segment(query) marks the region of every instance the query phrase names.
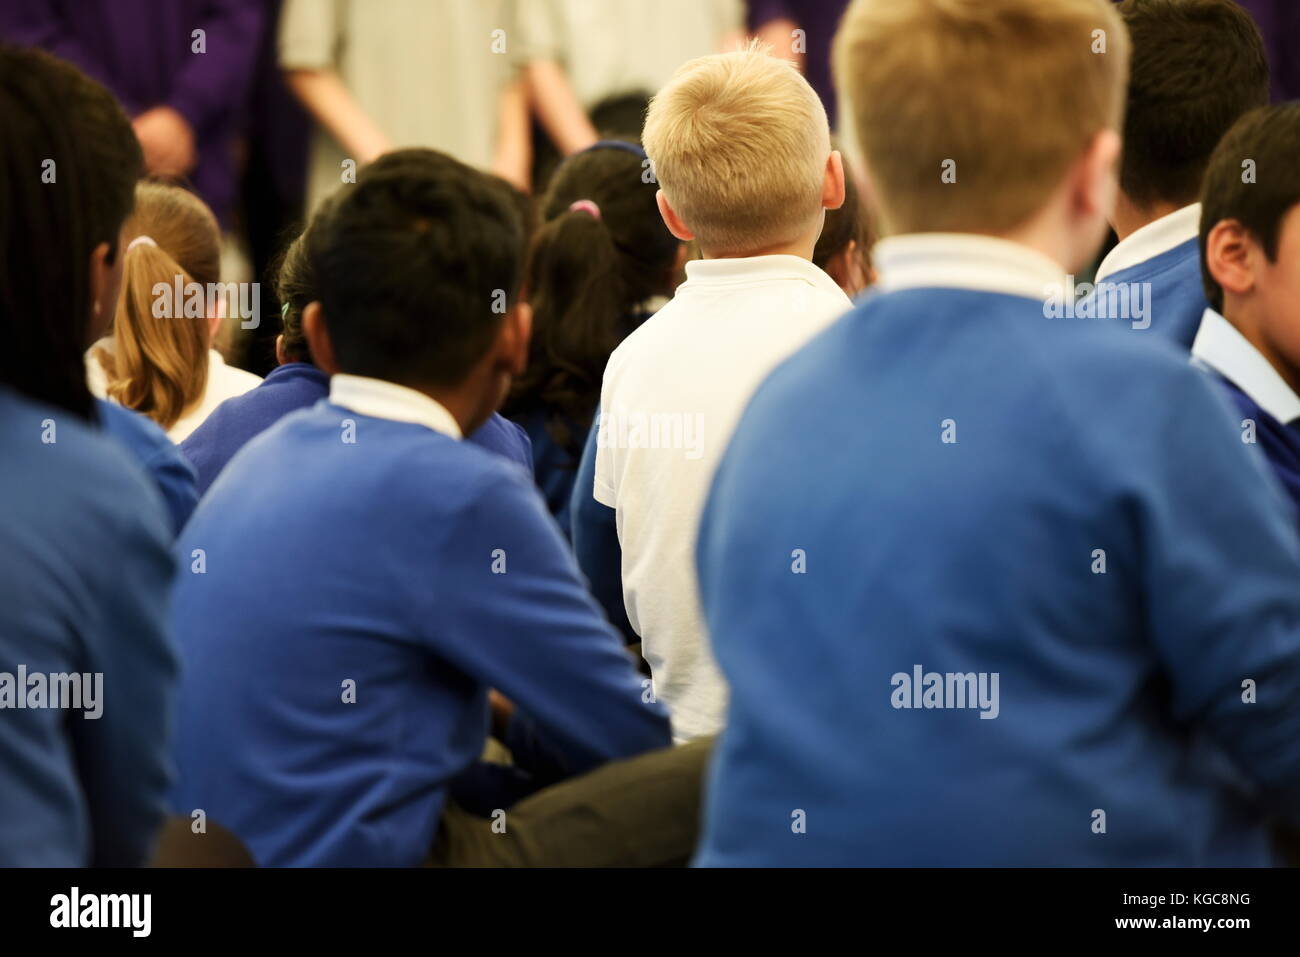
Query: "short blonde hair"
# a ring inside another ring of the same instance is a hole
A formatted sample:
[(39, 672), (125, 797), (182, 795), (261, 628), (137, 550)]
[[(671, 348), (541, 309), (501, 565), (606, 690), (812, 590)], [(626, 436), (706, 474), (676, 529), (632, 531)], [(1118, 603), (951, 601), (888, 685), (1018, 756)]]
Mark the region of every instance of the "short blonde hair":
[(736, 254), (790, 241), (811, 227), (822, 210), (821, 191), (831, 146), (826, 112), (817, 95), (791, 62), (774, 57), (754, 43), (748, 49), (701, 57), (684, 64), (650, 102), (642, 139), (657, 179), (670, 205), (706, 251)]
[(1130, 44), (1122, 19), (1107, 0), (856, 0), (845, 14), (832, 55), (837, 89), (871, 186), (884, 233), (939, 231), (1000, 233), (1021, 225), (1040, 209), (1093, 137), (1103, 129), (1121, 129), (1126, 90)]

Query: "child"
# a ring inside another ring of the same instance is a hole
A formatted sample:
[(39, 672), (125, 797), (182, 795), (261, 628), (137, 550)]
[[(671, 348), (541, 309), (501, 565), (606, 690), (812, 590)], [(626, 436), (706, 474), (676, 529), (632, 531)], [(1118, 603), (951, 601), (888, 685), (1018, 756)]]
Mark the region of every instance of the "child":
[(1218, 140), (1241, 114), (1268, 101), (1268, 69), (1262, 37), (1250, 16), (1233, 0), (1124, 0), (1118, 8), (1131, 34), (1133, 51), (1126, 109), (1119, 198), (1110, 221), (1120, 240), (1097, 267), (1096, 282), (1126, 290), (1148, 288), (1144, 309), (1120, 315), (1118, 303), (1131, 300), (1096, 293), (1086, 309), (1101, 318), (1129, 319), (1126, 328), (1147, 329), (1189, 350), (1205, 306), (1197, 255), (1198, 195), (1206, 163)]
[(827, 210), (843, 202), (844, 180), (840, 156), (831, 147), (825, 114), (817, 95), (792, 65), (754, 48), (699, 58), (683, 66), (652, 102), (642, 137), (659, 185), (658, 203), (667, 228), (681, 241), (697, 240), (704, 258), (686, 264), (687, 279), (668, 304), (626, 339), (611, 357), (604, 375), (594, 467), (594, 499), (616, 512), (622, 555), (622, 587), (627, 613), (653, 673), (655, 694), (672, 708), (678, 741), (714, 733), (722, 723), (726, 691), (711, 661), (695, 588), (692, 550), (697, 521), (716, 463), (749, 395), (770, 369), (849, 308), (850, 302), (834, 281), (810, 261)]
[(204, 494), (231, 458), (249, 441), (289, 413), (312, 405), (328, 395), (328, 376), (311, 362), (300, 324), (301, 311), (313, 297), (311, 284), (306, 281), (304, 241), (301, 235), (286, 251), (278, 272), (277, 299), (283, 303), (281, 331), (275, 342), (277, 367), (253, 389), (224, 401), (181, 443), (181, 450), (197, 471), (199, 494)]
[(228, 365), (211, 344), (223, 318), (220, 296), (227, 287), (220, 283), (220, 236), (215, 218), (198, 197), (180, 187), (144, 182), (136, 188), (135, 207), (124, 229), (127, 239), (121, 297), (110, 337), (97, 343), (86, 357), (91, 391), (144, 414), (159, 424), (174, 442), (182, 442), (222, 401), (256, 387), (261, 378)]
[(65, 63), (44, 53), (0, 47), (0, 255), (0, 447), (4, 449), (0, 480), (5, 519), (0, 524), (0, 755), (0, 867), (136, 866), (144, 863), (163, 813), (169, 774), (166, 746), (175, 662), (163, 623), (173, 570), (166, 513), (157, 492), (123, 450), (92, 428), (97, 409), (85, 382), (83, 352), (109, 320), (122, 270), (121, 230), (142, 165), (141, 151), (126, 116), (105, 89)]
[[(302, 311), (319, 296), (317, 283), (306, 252), (312, 227), (322, 214), (318, 211), (305, 231), (287, 248), (278, 270), (277, 297), (282, 304), (282, 332), (276, 341), (277, 367), (256, 388), (223, 402), (182, 444), (183, 453), (197, 470), (199, 494), (205, 493), (233, 456), (247, 443), (290, 412), (309, 407), (329, 395), (329, 377), (312, 361), (301, 323)], [(467, 439), (506, 458), (531, 472), (533, 465), (529, 438), (520, 427), (495, 413)]]
[[(1272, 860), (1266, 808), (1295, 813), (1300, 787), (1300, 546), (1258, 459), (1242, 445), (1213, 385), (1159, 339), (1129, 336), (1107, 323), (1045, 320), (1049, 301), (1100, 245), (1115, 184), (1128, 47), (1122, 22), (1106, 0), (856, 0), (836, 37), (835, 74), (886, 236), (874, 248), (880, 290), (774, 372), (755, 394), (720, 466), (702, 519), (697, 552), (701, 593), (714, 648), (732, 694), (712, 773), (699, 863), (707, 865), (1082, 866), (1258, 865)], [(1221, 776), (1225, 757), (1234, 758), (1254, 790)]]
[[(515, 300), (524, 246), (515, 204), (491, 179), (440, 153), (410, 149), (383, 157), (365, 169), (314, 226), (306, 252), (320, 295), (302, 314), (311, 354), (331, 379), (329, 400), (287, 416), (247, 445), (202, 500), (179, 546), (189, 567), (175, 593), (173, 620), (186, 664), (178, 719), (176, 808), (201, 808), (236, 833), (262, 865), (414, 865), (426, 859), (445, 810), (441, 838), (460, 848), (466, 822), (445, 803), (447, 783), (477, 759), (484, 746), (490, 687), (526, 711), (572, 773), (669, 743), (671, 732), (662, 705), (643, 702), (641, 685), (626, 655), (586, 593), (563, 543), (528, 477), (496, 456), (457, 440), (486, 420), (526, 358), (529, 311)], [(615, 856), (664, 838), (644, 819), (631, 821), (595, 850)], [(487, 835), (495, 854), (533, 841), (513, 813), (508, 835)], [(651, 787), (698, 794), (699, 752), (691, 756), (693, 777), (670, 774)], [(561, 828), (540, 838), (547, 847), (573, 831)]]
[(856, 296), (874, 281), (870, 250), (874, 242), (869, 223), (868, 213), (859, 194), (853, 177), (846, 165), (845, 170), (845, 199), (840, 208), (826, 212), (825, 222), (812, 256), (813, 263), (827, 273), (851, 299)]
[[(1202, 272), (1210, 307), (1206, 310), (1192, 348), (1192, 356), (1216, 373), (1241, 416), (1241, 442), (1258, 444), (1293, 502), (1300, 507), (1300, 166), (1300, 103), (1257, 110), (1236, 123), (1210, 159), (1202, 194), (1200, 237)], [(1247, 178), (1246, 169), (1257, 171)]]
[(168, 509), (173, 533), (178, 534), (195, 508), (199, 495), (195, 468), (159, 426), (141, 414), (104, 399), (96, 399), (96, 409), (102, 429), (124, 446), (152, 478)]
[(565, 162), (555, 174), (541, 208), (543, 222), (534, 239), (527, 285), (534, 318), (528, 369), (514, 384), (504, 412), (526, 429), (532, 444), (536, 481), (565, 535), (569, 533), (569, 504), (577, 467), (599, 399), (601, 379), (611, 352), (671, 292), (683, 246), (667, 231), (656, 207), (656, 185), (643, 179), (645, 152), (633, 143), (614, 140), (601, 142)]

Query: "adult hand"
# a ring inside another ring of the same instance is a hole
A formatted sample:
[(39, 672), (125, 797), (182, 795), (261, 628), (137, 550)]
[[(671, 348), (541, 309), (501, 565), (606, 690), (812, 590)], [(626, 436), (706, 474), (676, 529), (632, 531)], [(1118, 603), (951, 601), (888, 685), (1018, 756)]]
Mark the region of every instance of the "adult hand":
[(189, 174), (197, 163), (196, 145), (193, 130), (181, 114), (171, 107), (157, 106), (142, 113), (133, 120), (133, 127), (142, 148), (146, 170), (152, 174), (165, 177), (179, 177)]

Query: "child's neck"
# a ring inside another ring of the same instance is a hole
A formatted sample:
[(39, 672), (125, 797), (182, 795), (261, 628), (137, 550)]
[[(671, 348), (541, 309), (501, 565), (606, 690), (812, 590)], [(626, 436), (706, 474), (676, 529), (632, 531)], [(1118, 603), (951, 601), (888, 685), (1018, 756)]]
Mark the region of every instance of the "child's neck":
[(785, 255), (795, 256), (811, 261), (820, 231), (816, 233), (806, 234), (793, 241), (749, 250), (720, 252), (701, 248), (702, 259), (750, 258), (762, 256)]
[(1148, 206), (1137, 206), (1125, 195), (1121, 193), (1117, 198), (1115, 207), (1111, 220), (1111, 224), (1116, 233), (1117, 238), (1122, 241), (1139, 229), (1180, 209), (1187, 204), (1180, 204), (1163, 201), (1158, 201)]
[(1300, 371), (1274, 344), (1265, 331), (1265, 327), (1254, 303), (1241, 301), (1233, 297), (1227, 297), (1224, 304), (1223, 315), (1241, 334), (1269, 363), (1295, 394), (1300, 395)]

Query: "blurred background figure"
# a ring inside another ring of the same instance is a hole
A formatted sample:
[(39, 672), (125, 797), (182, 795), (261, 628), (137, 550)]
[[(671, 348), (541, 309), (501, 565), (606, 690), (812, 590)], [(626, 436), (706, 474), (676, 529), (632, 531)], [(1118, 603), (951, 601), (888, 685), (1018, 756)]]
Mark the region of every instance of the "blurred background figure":
[(771, 46), (774, 55), (796, 62), (820, 97), (825, 107), (832, 130), (837, 129), (837, 101), (831, 75), (831, 42), (849, 0), (748, 0), (748, 27), (752, 35)]
[(528, 92), (538, 124), (537, 158), (533, 167), (540, 190), (559, 158), (589, 147), (602, 135), (638, 136), (649, 95), (664, 85), (680, 65), (693, 58), (735, 47), (744, 36), (744, 4), (739, 0), (659, 0), (653, 4), (637, 0), (517, 0)]
[(73, 0), (8, 0), (0, 6), (0, 39), (44, 49), (68, 61), (107, 87), (124, 107), (140, 143), (147, 174), (188, 181), (215, 213), (224, 228), (230, 227), (236, 203), (237, 185), (236, 141), (247, 110), (250, 83), (268, 4), (260, 0)]
[(1295, 0), (1237, 0), (1251, 14), (1264, 38), (1269, 58), (1272, 82), (1272, 100), (1278, 102), (1300, 98), (1300, 57), (1296, 47), (1300, 40), (1300, 3)]
[(397, 147), (426, 147), (445, 152), (470, 165), (493, 169), (515, 184), (527, 183), (527, 104), (512, 56), (516, 37), (513, 0), (389, 0), (379, 3), (350, 0), (286, 0), (280, 21), (279, 60), (289, 87), (319, 124), (312, 141), (308, 181), (308, 208), (336, 189), (354, 169)]

